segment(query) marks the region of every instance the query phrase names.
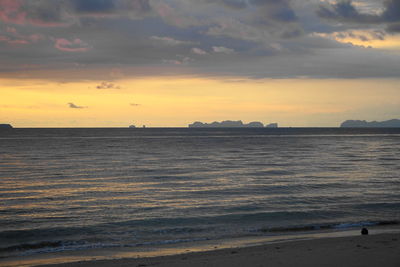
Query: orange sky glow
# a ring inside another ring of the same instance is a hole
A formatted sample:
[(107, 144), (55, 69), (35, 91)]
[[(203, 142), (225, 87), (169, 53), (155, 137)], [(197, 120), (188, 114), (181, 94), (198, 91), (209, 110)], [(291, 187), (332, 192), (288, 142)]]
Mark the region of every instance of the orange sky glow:
[[(229, 78), (159, 77), (117, 80), (113, 83), (116, 88), (108, 89), (97, 89), (101, 82), (87, 81), (62, 83), (37, 80), (17, 80), (1, 79), (2, 99), (0, 121), (12, 123), (15, 127), (124, 127), (134, 124), (138, 126), (145, 125), (155, 127), (182, 127), (195, 121), (233, 120), (258, 121), (265, 123), (278, 122), (283, 126), (337, 126), (344, 120), (349, 118), (370, 119), (383, 119), (399, 116), (398, 109), (400, 105), (400, 85), (396, 79), (347, 80), (329, 79), (269, 79), (257, 80)], [(78, 108), (71, 108), (69, 103), (73, 103)], [(387, 109), (382, 113), (382, 105)]]
[(400, 119), (400, 0), (361, 0), (335, 1), (319, 0), (297, 1), (293, 0), (277, 1), (230, 0), (201, 1), (197, 0), (66, 0), (60, 1), (0, 0), (0, 123), (8, 123), (16, 127), (126, 127), (132, 124), (154, 127), (184, 127), (196, 121), (209, 122), (226, 120), (259, 121), (265, 124), (276, 122), (281, 126), (294, 127), (337, 127), (345, 120), (385, 120)]

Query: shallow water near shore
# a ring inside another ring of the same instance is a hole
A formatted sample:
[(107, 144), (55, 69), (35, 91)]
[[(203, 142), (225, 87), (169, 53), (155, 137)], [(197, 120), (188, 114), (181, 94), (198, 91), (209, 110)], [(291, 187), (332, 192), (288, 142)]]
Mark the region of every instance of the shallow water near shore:
[[(25, 267), (82, 262), (93, 262), (107, 260), (130, 259), (143, 259), (147, 258), (180, 255), (185, 259), (185, 254), (191, 253), (208, 252), (214, 252), (228, 249), (233, 254), (237, 252), (235, 249), (275, 244), (275, 250), (285, 243), (300, 241), (346, 237), (355, 237), (360, 236), (360, 229), (355, 229), (337, 230), (328, 230), (311, 232), (283, 233), (272, 235), (240, 237), (216, 240), (209, 240), (185, 243), (165, 244), (154, 246), (142, 246), (131, 248), (122, 247), (118, 248), (104, 248), (84, 250), (64, 251), (49, 253), (27, 255), (22, 257), (15, 257), (0, 259), (0, 266), (13, 267)], [(369, 229), (371, 236), (383, 234), (387, 234), (394, 235), (400, 233), (400, 226), (374, 226)], [(110, 265), (115, 265), (110, 261)]]
[(348, 229), (385, 224), (397, 225), (400, 220), (400, 129), (14, 129), (0, 132), (0, 255), (4, 260), (46, 254), (93, 251), (99, 249), (153, 250), (164, 245), (175, 247), (201, 243), (244, 238), (262, 238), (279, 235), (289, 236), (298, 232), (323, 230), (333, 233)]

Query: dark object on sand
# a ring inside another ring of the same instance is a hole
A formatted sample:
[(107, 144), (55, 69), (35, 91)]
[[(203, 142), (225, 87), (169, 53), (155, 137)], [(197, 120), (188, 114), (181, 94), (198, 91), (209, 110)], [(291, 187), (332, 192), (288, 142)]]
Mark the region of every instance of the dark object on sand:
[(362, 228), (361, 233), (363, 235), (368, 235), (368, 229), (366, 228)]

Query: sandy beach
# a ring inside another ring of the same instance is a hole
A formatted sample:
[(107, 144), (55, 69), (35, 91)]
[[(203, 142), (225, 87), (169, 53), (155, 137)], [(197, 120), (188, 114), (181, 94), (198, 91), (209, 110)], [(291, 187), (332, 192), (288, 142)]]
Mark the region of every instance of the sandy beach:
[(59, 267), (88, 267), (95, 266), (99, 267), (116, 266), (177, 266), (188, 266), (192, 267), (203, 266), (327, 266), (325, 267), (342, 266), (389, 267), (391, 266), (396, 267), (400, 266), (400, 233), (393, 233), (389, 234), (383, 234), (351, 237), (329, 238), (285, 242), (281, 243), (276, 243), (253, 247), (227, 249), (160, 257), (125, 259), (90, 261), (60, 264), (54, 265), (42, 265), (42, 267), (46, 266)]

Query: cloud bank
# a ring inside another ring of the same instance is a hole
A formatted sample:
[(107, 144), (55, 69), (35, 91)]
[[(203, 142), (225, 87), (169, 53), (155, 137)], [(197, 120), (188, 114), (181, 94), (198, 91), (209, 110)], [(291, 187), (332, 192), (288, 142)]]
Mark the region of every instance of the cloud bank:
[[(157, 75), (169, 75), (234, 76), (258, 78), (291, 78), (300, 77), (331, 78), (400, 77), (400, 54), (371, 46), (368, 42), (378, 39), (382, 41), (400, 32), (400, 0), (373, 1), (365, 0), (356, 1), (340, 0), (335, 2), (314, 0), (303, 1), (291, 0), (76, 0), (0, 0), (0, 60), (4, 63), (0, 67), (0, 76), (5, 76), (22, 71), (26, 71), (26, 76), (54, 79), (59, 78), (48, 73), (46, 78), (43, 72), (31, 72), (25, 66), (37, 66), (39, 70), (64, 71), (68, 79), (80, 79), (113, 80), (112, 69), (120, 69), (126, 76)], [(97, 89), (117, 89), (104, 84)], [(358, 39), (357, 45), (347, 41), (353, 38)]]
[(358, 10), (352, 0), (341, 0), (337, 2), (332, 4), (320, 5), (320, 6), (317, 12), (320, 17), (346, 23), (353, 23), (366, 25), (383, 24), (387, 24), (386, 30), (389, 32), (399, 32), (400, 20), (400, 0), (387, 0), (383, 2), (383, 10), (378, 12), (370, 13), (365, 13)]

